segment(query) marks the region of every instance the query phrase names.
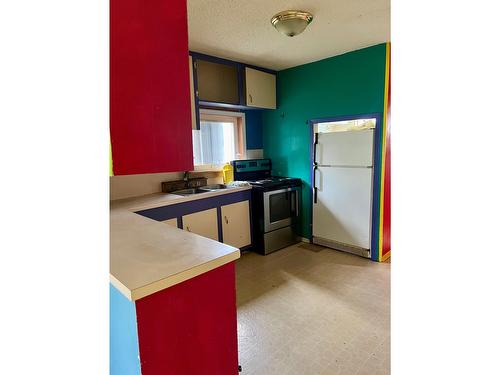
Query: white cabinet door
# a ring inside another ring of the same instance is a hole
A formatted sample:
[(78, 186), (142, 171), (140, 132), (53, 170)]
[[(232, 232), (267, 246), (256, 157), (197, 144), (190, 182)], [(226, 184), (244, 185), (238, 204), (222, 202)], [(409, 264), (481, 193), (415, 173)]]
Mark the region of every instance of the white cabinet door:
[(183, 225), (183, 229), (200, 235), (218, 241), (218, 231), (217, 210), (218, 209), (214, 208), (182, 216)]
[(221, 207), (222, 223), (222, 235), (224, 243), (237, 248), (241, 248), (245, 246), (250, 245), (251, 241), (250, 228), (250, 221), (249, 200), (244, 201), (227, 205)]
[(193, 65), (192, 58), (193, 57), (189, 56), (189, 65), (190, 91), (191, 111), (192, 129), (196, 130), (196, 114), (195, 97), (194, 86)]
[(246, 104), (250, 107), (254, 107), (272, 109), (276, 109), (276, 75), (246, 67), (245, 69), (246, 95)]
[(166, 224), (177, 228), (178, 227), (177, 218), (171, 218), (173, 219), (165, 220), (162, 222)]

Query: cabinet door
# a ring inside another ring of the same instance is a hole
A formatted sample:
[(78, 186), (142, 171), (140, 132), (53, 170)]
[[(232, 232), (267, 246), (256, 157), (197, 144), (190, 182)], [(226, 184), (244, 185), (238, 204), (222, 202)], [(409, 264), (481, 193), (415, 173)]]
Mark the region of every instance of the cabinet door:
[(223, 243), (239, 248), (250, 245), (251, 241), (250, 230), (250, 221), (249, 200), (244, 201), (227, 205), (221, 207), (222, 221), (222, 227)]
[(110, 0), (110, 126), (114, 175), (122, 175), (184, 171), (193, 169), (193, 159), (189, 78), (187, 17), (186, 0)]
[(177, 218), (171, 218), (173, 219), (166, 220), (162, 222), (166, 224), (177, 228), (178, 226)]
[(246, 67), (245, 72), (246, 98), (246, 104), (250, 107), (254, 107), (272, 109), (276, 109), (276, 75)]
[(232, 64), (232, 65), (207, 61), (200, 59), (196, 59), (197, 88), (198, 92), (198, 99), (201, 101), (205, 101), (230, 104), (239, 104), (240, 100), (239, 96), (238, 73), (238, 68), (236, 64)]
[(218, 229), (217, 210), (218, 209), (214, 208), (182, 216), (183, 224), (183, 229), (200, 235), (218, 241)]

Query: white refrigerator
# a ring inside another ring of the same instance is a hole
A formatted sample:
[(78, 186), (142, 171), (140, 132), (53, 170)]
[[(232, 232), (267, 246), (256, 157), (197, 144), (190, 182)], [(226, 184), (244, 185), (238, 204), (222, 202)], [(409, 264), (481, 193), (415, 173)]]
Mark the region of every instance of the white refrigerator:
[(362, 130), (315, 132), (315, 146), (313, 169), (313, 210), (312, 225), (313, 243), (345, 251), (370, 258), (373, 170), (374, 128)]

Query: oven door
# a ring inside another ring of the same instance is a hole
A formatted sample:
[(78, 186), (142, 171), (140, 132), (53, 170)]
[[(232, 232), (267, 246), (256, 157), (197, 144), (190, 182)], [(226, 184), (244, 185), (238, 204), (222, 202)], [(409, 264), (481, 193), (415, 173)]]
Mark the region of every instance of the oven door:
[(278, 190), (270, 191), (264, 193), (264, 230), (267, 232), (286, 227), (291, 225), (299, 215), (300, 187), (294, 187), (292, 188), (286, 188)]

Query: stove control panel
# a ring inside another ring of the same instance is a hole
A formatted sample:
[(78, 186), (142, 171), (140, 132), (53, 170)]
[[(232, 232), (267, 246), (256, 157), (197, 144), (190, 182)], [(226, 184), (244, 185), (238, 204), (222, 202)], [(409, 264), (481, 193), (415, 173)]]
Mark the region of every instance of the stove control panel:
[(271, 159), (251, 159), (247, 160), (235, 160), (231, 162), (233, 166), (235, 172), (260, 172), (271, 171)]

